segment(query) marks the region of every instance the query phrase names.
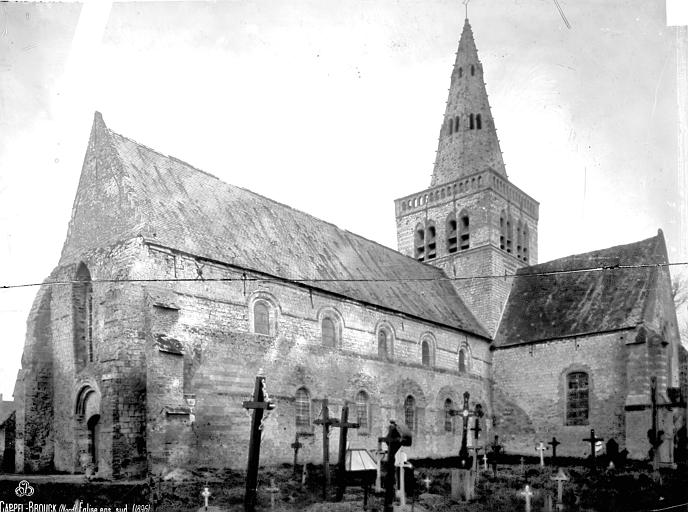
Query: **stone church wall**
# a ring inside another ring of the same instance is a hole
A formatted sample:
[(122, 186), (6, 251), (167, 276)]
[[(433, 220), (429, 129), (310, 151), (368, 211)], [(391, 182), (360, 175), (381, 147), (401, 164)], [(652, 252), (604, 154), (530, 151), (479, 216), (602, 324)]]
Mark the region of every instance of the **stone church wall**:
[[(328, 397), (332, 415), (338, 415), (345, 400), (353, 402), (360, 390), (369, 394), (369, 427), (366, 432), (351, 432), (351, 445), (375, 448), (391, 417), (403, 422), (403, 401), (409, 393), (416, 399), (416, 438), (409, 452), (412, 456), (445, 456), (457, 454), (460, 441), (459, 433), (444, 431), (444, 404), (447, 397), (459, 408), (464, 390), (471, 393), (471, 403), (480, 402), (490, 414), (489, 392), (490, 354), (488, 341), (411, 318), (283, 282), (242, 280), (242, 272), (152, 246), (145, 270), (140, 264), (141, 275), (196, 277), (199, 264), (205, 281), (147, 285), (147, 405), (148, 423), (147, 438), (153, 470), (158, 473), (186, 465), (241, 468), (245, 467), (250, 419), (240, 404), (250, 398), (256, 373), (262, 368), (266, 375), (268, 393), (277, 401), (277, 409), (266, 419), (261, 453), (264, 461), (272, 463), (292, 461), (296, 430), (294, 398), (299, 387), (307, 388), (311, 401), (311, 422), (319, 415), (323, 398)], [(271, 336), (253, 333), (251, 304), (258, 299), (271, 303)], [(330, 314), (341, 322), (340, 344), (333, 348), (322, 346), (320, 324), (321, 316)], [(321, 428), (310, 427), (299, 460), (322, 461)], [(377, 329), (382, 324), (394, 333), (392, 363), (377, 356)], [(424, 336), (434, 345), (434, 368), (421, 366), (420, 341)], [(465, 346), (470, 353), (468, 373), (458, 372), (458, 347)], [(338, 433), (330, 437), (333, 461), (336, 455)], [(356, 409), (351, 405), (350, 419), (355, 419)], [(212, 279), (236, 279), (220, 283)]]
[[(534, 455), (536, 443), (549, 441), (554, 436), (562, 443), (558, 448), (558, 454), (570, 456), (583, 457), (589, 455), (589, 446), (582, 442), (593, 427), (597, 436), (606, 439), (615, 438), (623, 450), (625, 446), (624, 410), (626, 393), (626, 351), (625, 338), (632, 330), (590, 336), (556, 340), (495, 350), (493, 354), (494, 403), (496, 422), (496, 432), (503, 441), (508, 452)], [(588, 372), (590, 405), (588, 425), (566, 426), (566, 374), (572, 371)]]

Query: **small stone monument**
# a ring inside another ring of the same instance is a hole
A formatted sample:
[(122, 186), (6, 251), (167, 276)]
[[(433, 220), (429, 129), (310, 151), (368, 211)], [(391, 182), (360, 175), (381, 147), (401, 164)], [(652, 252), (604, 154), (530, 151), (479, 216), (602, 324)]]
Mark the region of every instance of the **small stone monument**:
[(206, 485), (201, 493), (201, 495), (204, 499), (204, 510), (207, 511), (208, 509), (208, 500), (211, 494), (210, 490), (209, 492), (209, 487)]
[(557, 508), (559, 511), (563, 510), (563, 483), (569, 480), (569, 478), (561, 468), (556, 475), (550, 479), (557, 482)]
[(483, 455), (483, 468), (486, 472), (488, 469), (488, 460), (487, 453), (486, 451)]
[(426, 490), (427, 493), (429, 493), (430, 487), (430, 485), (432, 481), (427, 474), (426, 476), (423, 480)]
[(519, 493), (519, 494), (525, 498), (525, 512), (531, 512), (531, 497), (533, 496), (533, 492), (528, 484), (526, 484), (525, 489)]
[(548, 449), (549, 448), (545, 446), (543, 442), (540, 442), (538, 446), (535, 447), (536, 451), (538, 451), (540, 456), (540, 466), (543, 467), (545, 466), (544, 459), (544, 451)]
[(406, 506), (405, 474), (405, 469), (414, 467), (408, 461), (407, 454), (402, 451), (398, 451), (395, 457), (395, 467), (399, 468), (399, 494), (400, 506), (402, 507)]

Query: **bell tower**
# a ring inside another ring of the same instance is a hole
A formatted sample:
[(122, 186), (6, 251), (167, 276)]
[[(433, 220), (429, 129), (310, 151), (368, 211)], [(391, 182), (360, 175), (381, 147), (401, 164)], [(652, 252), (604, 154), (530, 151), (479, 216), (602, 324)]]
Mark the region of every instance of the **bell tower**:
[(471, 26), (467, 18), (464, 24), (452, 73), (448, 99), (440, 131), (437, 154), (430, 187), (420, 192), (395, 200), (398, 250), (404, 254), (444, 269), (467, 306), (491, 334), (495, 334), (511, 285), (511, 279), (503, 276), (514, 274), (517, 268), (537, 263), (537, 228), (539, 203), (511, 183), (506, 172), (483, 78), (483, 68), (478, 56)]

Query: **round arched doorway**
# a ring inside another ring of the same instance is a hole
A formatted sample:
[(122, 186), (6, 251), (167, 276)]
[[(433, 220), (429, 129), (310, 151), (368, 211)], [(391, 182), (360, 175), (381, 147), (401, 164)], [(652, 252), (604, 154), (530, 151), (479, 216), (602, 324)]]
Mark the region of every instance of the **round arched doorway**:
[(76, 431), (77, 465), (76, 469), (78, 472), (93, 473), (97, 472), (99, 463), (100, 449), (100, 429), (101, 425), (100, 416), (100, 394), (97, 390), (90, 386), (86, 386), (81, 389), (77, 395), (76, 412)]

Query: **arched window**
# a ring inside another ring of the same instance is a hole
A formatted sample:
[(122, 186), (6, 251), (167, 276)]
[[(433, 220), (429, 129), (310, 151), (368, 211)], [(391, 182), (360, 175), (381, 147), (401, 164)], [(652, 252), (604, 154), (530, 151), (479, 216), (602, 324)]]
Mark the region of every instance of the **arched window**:
[(425, 257), (425, 231), (421, 224), (417, 224), (415, 231), (414, 239), (415, 249), (415, 258), (420, 261), (424, 261)]
[(456, 116), (454, 122), (454, 131), (457, 132), (459, 131), (459, 118), (460, 120), (459, 116)]
[(415, 405), (415, 400), (413, 396), (409, 395), (405, 398), (404, 407), (404, 418), (406, 426), (411, 430), (415, 430), (415, 420), (416, 416)]
[(426, 252), (428, 260), (435, 259), (436, 255), (436, 229), (434, 223), (429, 222), (427, 226), (427, 247)]
[(471, 72), (471, 76), (474, 76), (475, 74), (475, 67), (476, 66), (472, 65), (470, 67)]
[(254, 305), (254, 332), (257, 334), (270, 335), (270, 321), (269, 306), (263, 301), (257, 301)]
[(337, 338), (335, 324), (333, 320), (328, 317), (322, 319), (321, 327), (322, 335), (322, 345), (329, 347), (337, 347)]
[(464, 250), (469, 249), (470, 245), (470, 232), (469, 217), (467, 212), (464, 210), (459, 214), (460, 236), (460, 250)]
[(589, 383), (588, 374), (584, 372), (572, 372), (567, 375), (566, 423), (566, 425), (587, 425), (589, 414)]
[(481, 114), (476, 114), (476, 129), (480, 130), (482, 127), (481, 118)]
[(473, 130), (475, 127), (474, 118), (474, 114), (469, 114), (469, 129)]
[(462, 67), (459, 67), (459, 78), (461, 78), (463, 73)]
[(523, 229), (522, 250), (522, 257), (523, 261), (527, 263), (528, 261), (529, 236), (529, 232), (527, 224), (524, 221), (523, 225)]
[(459, 354), (459, 371), (464, 374), (467, 370), (466, 357), (466, 352), (464, 349), (460, 349)]
[(454, 124), (452, 118), (448, 118), (447, 122), (447, 126), (448, 134), (451, 135), (453, 134), (453, 128)]
[(453, 404), (451, 399), (447, 398), (444, 403), (444, 430), (447, 432), (453, 432), (453, 419), (452, 414)]
[(421, 357), (423, 366), (431, 366), (431, 360), (430, 345), (427, 340), (423, 340), (421, 344)]
[(310, 396), (308, 391), (304, 388), (299, 388), (296, 393), (295, 398), (295, 413), (296, 427), (298, 432), (309, 431), (311, 426), (310, 407)]
[(500, 215), (500, 249), (505, 250), (506, 248), (506, 216), (504, 211), (503, 209)]
[(510, 215), (507, 219), (506, 224), (506, 251), (509, 253), (513, 252), (512, 251), (513, 227), (512, 219)]
[(364, 391), (359, 391), (356, 397), (356, 422), (359, 423), (359, 430), (366, 431), (368, 430), (369, 418), (369, 399), (367, 393)]
[(522, 245), (522, 227), (520, 219), (517, 223), (517, 259), (521, 259)]
[(457, 222), (452, 212), (447, 219), (447, 250), (449, 254), (457, 252), (458, 248)]
[(79, 266), (76, 273), (75, 280), (72, 286), (72, 299), (74, 335), (74, 355), (77, 366), (82, 367), (93, 360), (93, 311), (92, 282), (90, 273), (86, 265), (82, 262)]

